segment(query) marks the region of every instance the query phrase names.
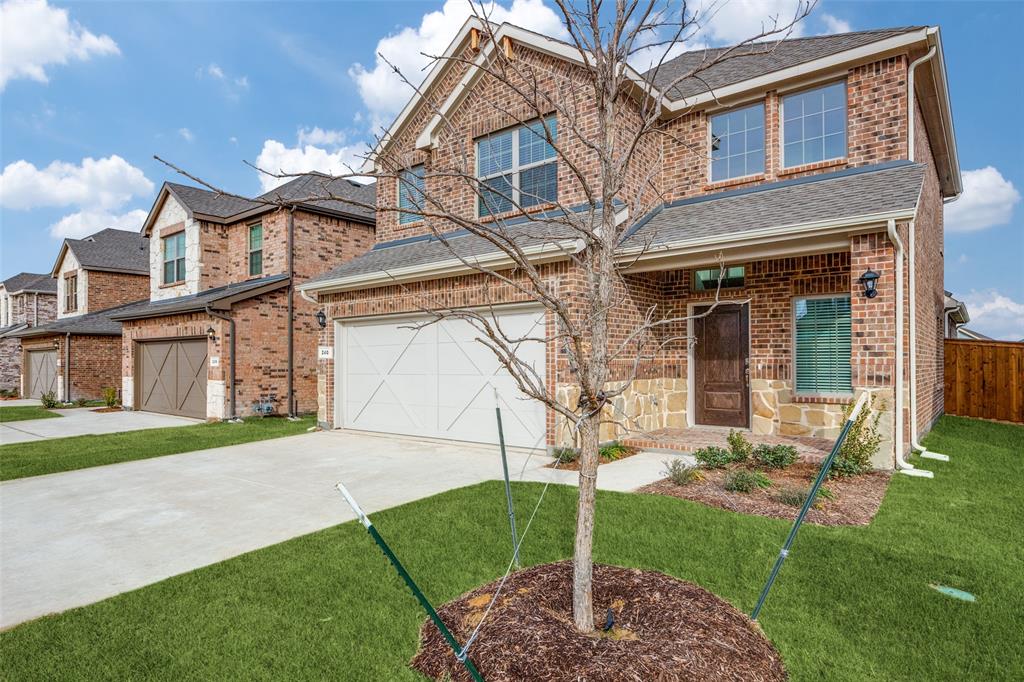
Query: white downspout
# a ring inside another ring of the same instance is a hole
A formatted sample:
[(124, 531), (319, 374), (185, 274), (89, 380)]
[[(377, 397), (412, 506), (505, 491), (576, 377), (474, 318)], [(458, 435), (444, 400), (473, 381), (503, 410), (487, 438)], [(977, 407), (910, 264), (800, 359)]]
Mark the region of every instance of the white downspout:
[[(949, 456), (930, 452), (917, 441), (918, 430), (917, 426), (916, 355), (917, 342), (916, 337), (916, 313), (915, 222), (911, 220), (909, 228), (909, 307), (910, 319), (909, 323), (910, 345), (910, 381), (911, 447), (920, 452), (921, 457), (942, 461), (949, 461)], [(915, 140), (916, 108), (915, 73), (918, 66), (934, 57), (937, 48), (933, 45), (927, 53), (910, 64), (908, 70), (908, 106), (909, 112), (908, 135), (908, 159), (915, 162)]]
[(904, 459), (902, 448), (903, 442), (903, 327), (904, 323), (903, 306), (903, 272), (904, 246), (897, 232), (895, 219), (889, 219), (887, 227), (888, 236), (895, 248), (896, 269), (895, 342), (896, 349), (894, 386), (895, 390), (895, 416), (894, 445), (896, 464), (898, 471), (907, 475), (931, 478), (934, 476), (933, 472), (916, 468)]

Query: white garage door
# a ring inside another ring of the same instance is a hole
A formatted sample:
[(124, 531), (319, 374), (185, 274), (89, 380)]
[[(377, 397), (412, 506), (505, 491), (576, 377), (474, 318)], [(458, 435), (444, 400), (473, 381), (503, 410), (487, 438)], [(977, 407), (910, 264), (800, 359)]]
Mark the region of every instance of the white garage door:
[[(506, 443), (511, 446), (532, 447), (545, 445), (545, 408), (539, 402), (525, 398), (489, 349), (474, 339), (481, 334), (466, 321), (448, 320), (416, 329), (409, 327), (426, 318), (410, 318), (342, 324), (338, 338), (337, 356), (341, 358), (336, 399), (341, 423), (345, 428), (475, 442), (498, 443), (493, 386), (498, 389)], [(510, 338), (529, 335), (543, 337), (543, 313), (535, 310), (502, 312), (497, 318), (501, 328)], [(517, 349), (517, 357), (532, 365), (544, 378), (545, 346), (539, 341), (523, 341)]]

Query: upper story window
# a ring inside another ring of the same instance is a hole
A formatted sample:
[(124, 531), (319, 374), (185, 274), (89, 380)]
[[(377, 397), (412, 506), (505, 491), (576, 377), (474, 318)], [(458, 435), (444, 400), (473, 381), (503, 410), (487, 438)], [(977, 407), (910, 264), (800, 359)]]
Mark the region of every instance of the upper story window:
[(182, 231), (162, 239), (163, 245), (163, 271), (162, 280), (163, 284), (173, 284), (185, 281), (185, 233)]
[(424, 165), (420, 164), (409, 169), (401, 171), (398, 183), (399, 208), (416, 212), (399, 212), (399, 224), (407, 224), (424, 219), (421, 214), (425, 207), (424, 192), (425, 187), (424, 180)]
[(847, 105), (846, 82), (842, 81), (821, 87), (786, 96), (782, 100), (782, 121), (783, 168), (787, 168), (845, 157), (847, 153), (846, 126), (847, 120), (846, 109)]
[(763, 173), (765, 166), (765, 151), (764, 104), (760, 103), (755, 105), (715, 115), (710, 117), (711, 137), (711, 181), (714, 182)]
[(794, 299), (794, 344), (796, 392), (801, 393), (824, 394), (847, 394), (852, 392), (851, 357), (852, 344), (851, 331), (851, 304), (849, 295), (830, 297), (811, 297)]
[(262, 224), (249, 225), (248, 242), (248, 250), (249, 276), (260, 275), (263, 271), (263, 235)]
[(557, 140), (557, 120), (551, 116), (543, 122), (539, 121), (484, 137), (476, 141), (477, 177), (493, 191), (482, 191), (478, 201), (478, 212), (480, 216), (499, 214), (510, 211), (517, 205), (526, 208), (557, 200), (557, 165), (554, 147), (548, 142), (545, 122), (553, 140)]
[(78, 295), (77, 297), (78, 288), (77, 283), (78, 279), (76, 274), (65, 277), (64, 284), (65, 284), (64, 297), (64, 308), (65, 312), (73, 312), (77, 310), (78, 306)]

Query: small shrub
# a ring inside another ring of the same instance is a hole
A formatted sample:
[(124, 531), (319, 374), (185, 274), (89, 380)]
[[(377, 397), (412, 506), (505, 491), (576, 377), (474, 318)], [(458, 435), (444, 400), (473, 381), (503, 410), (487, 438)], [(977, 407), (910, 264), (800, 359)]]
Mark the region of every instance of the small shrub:
[(767, 488), (771, 486), (771, 482), (763, 473), (744, 469), (738, 469), (728, 473), (725, 478), (723, 485), (726, 491), (748, 493), (752, 491), (756, 488)]
[(115, 407), (118, 403), (117, 390), (113, 387), (105, 387), (102, 396), (106, 407), (111, 408)]
[(711, 469), (720, 469), (733, 462), (733, 455), (730, 451), (720, 447), (710, 446), (698, 450), (694, 452), (694, 457), (705, 467)]
[(745, 437), (742, 432), (730, 430), (727, 440), (734, 462), (741, 463), (748, 461), (753, 451), (753, 446)]
[(678, 486), (682, 486), (694, 481), (703, 480), (703, 476), (697, 466), (688, 464), (684, 460), (677, 458), (663, 461), (667, 469), (663, 472), (672, 483)]
[(49, 391), (41, 396), (42, 406), (47, 409), (54, 409), (59, 405), (55, 392)]
[(628, 447), (617, 441), (612, 442), (600, 447), (599, 452), (599, 458), (610, 461), (615, 461), (627, 455), (630, 450)]
[(772, 469), (783, 469), (793, 464), (797, 458), (797, 451), (793, 446), (787, 445), (773, 445), (761, 444), (754, 449), (753, 456), (758, 465)]
[[(846, 477), (863, 474), (871, 470), (871, 459), (877, 451), (882, 438), (878, 428), (881, 417), (881, 411), (885, 406), (884, 401), (879, 401), (879, 407), (875, 409), (875, 401), (873, 396), (852, 425), (831, 467), (829, 475), (834, 478)], [(844, 407), (843, 414), (844, 423), (852, 411), (854, 402)]]
[[(772, 495), (773, 499), (788, 506), (797, 507), (801, 507), (810, 492), (810, 487), (804, 487), (789, 485), (781, 488)], [(817, 498), (831, 500), (835, 500), (835, 495), (832, 491), (825, 487), (821, 487), (818, 491)], [(820, 503), (816, 501), (814, 507), (820, 507)]]
[(74, 401), (77, 407), (82, 408), (88, 406), (90, 400), (83, 398), (79, 398)]
[(578, 448), (568, 447), (559, 447), (554, 449), (553, 455), (557, 463), (564, 464), (574, 462), (578, 460), (580, 454)]

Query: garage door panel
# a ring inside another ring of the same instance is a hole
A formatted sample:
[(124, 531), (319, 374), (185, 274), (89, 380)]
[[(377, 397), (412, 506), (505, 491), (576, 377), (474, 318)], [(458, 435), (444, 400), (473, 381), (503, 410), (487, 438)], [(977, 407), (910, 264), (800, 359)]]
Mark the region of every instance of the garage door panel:
[(147, 342), (139, 344), (139, 405), (141, 410), (203, 418), (207, 415), (206, 395), (207, 381), (208, 347), (206, 339), (182, 339), (184, 340)]
[(57, 350), (47, 350), (43, 351), (28, 351), (26, 381), (28, 392), (28, 397), (37, 399), (50, 392), (56, 393), (57, 385)]
[[(417, 320), (346, 324), (339, 336), (339, 353), (344, 358), (337, 388), (341, 422), (345, 427), (407, 435), (493, 443), (497, 442), (493, 387), (508, 397), (505, 416), (506, 443), (518, 446), (542, 446), (546, 427), (544, 406), (533, 400), (517, 400), (522, 394), (491, 351), (475, 340), (481, 333), (465, 321), (449, 320), (417, 329), (408, 328)], [(500, 327), (510, 335), (536, 333), (542, 328), (543, 313), (523, 311), (499, 315)], [(543, 373), (545, 346), (541, 342), (523, 343), (516, 354)]]

